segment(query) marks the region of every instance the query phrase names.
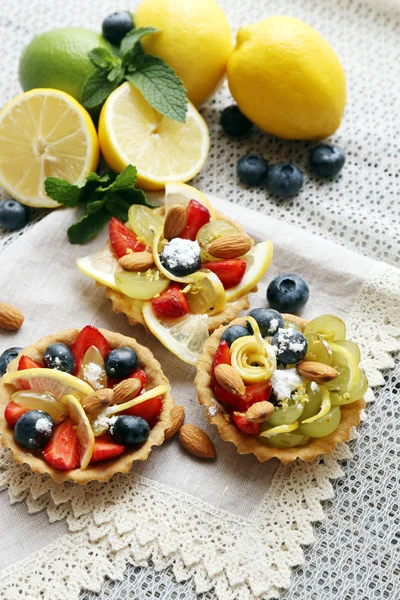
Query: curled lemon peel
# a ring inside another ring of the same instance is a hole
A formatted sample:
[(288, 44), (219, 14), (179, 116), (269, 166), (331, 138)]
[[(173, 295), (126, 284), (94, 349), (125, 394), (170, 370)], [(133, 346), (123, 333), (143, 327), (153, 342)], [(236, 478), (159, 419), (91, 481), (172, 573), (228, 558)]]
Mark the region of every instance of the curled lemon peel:
[(262, 338), (257, 322), (251, 317), (246, 318), (253, 330), (253, 334), (248, 336), (244, 336), (237, 339), (231, 344), (231, 364), (237, 371), (245, 383), (250, 384), (268, 380), (276, 369), (276, 357), (271, 345)]
[(265, 431), (260, 434), (260, 437), (271, 438), (269, 437), (273, 437), (276, 435), (284, 433), (289, 433), (295, 431), (299, 426), (299, 422), (297, 421), (292, 424), (282, 425), (280, 425)]
[(323, 395), (319, 412), (315, 415), (301, 422), (303, 423), (301, 424), (312, 423), (323, 417), (330, 411), (331, 407), (330, 393), (327, 389), (322, 386), (320, 386)]

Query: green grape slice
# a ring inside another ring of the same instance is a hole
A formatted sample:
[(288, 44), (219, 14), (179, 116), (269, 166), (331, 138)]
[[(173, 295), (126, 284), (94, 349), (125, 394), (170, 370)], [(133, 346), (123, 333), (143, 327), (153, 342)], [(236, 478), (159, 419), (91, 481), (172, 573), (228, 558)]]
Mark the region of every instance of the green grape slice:
[(340, 406), (334, 406), (326, 415), (311, 423), (301, 424), (296, 431), (296, 433), (314, 438), (320, 438), (328, 436), (336, 430), (340, 423), (341, 417)]
[(305, 403), (303, 412), (302, 413), (302, 420), (305, 420), (317, 414), (320, 410), (322, 402), (323, 396), (323, 388), (319, 386), (313, 382), (307, 382), (306, 391), (308, 399), (308, 402)]
[(315, 422), (323, 417), (328, 413), (331, 408), (331, 404), (329, 391), (323, 386), (319, 386), (321, 397), (321, 402), (320, 409), (318, 413), (305, 419), (303, 418), (301, 422), (302, 424), (311, 423)]
[(288, 448), (300, 446), (304, 446), (311, 439), (308, 436), (300, 435), (296, 433), (285, 433), (279, 434), (269, 439), (261, 437), (258, 438), (259, 441), (266, 445), (271, 445), (275, 447), (282, 448)]
[(116, 285), (119, 291), (129, 297), (141, 300), (146, 300), (150, 299), (166, 290), (170, 284), (170, 280), (166, 278), (156, 269), (150, 269), (144, 273), (138, 272), (132, 272), (122, 271), (115, 274)]
[(304, 360), (309, 361), (313, 361), (322, 363), (327, 365), (331, 365), (331, 361), (332, 353), (330, 349), (328, 344), (322, 336), (316, 333), (310, 333), (305, 335), (308, 345), (307, 353)]
[(217, 219), (209, 222), (201, 227), (196, 238), (201, 250), (202, 261), (213, 261), (217, 260), (208, 252), (208, 248), (213, 241), (222, 236), (236, 233), (241, 229), (233, 223), (229, 221), (221, 219)]
[(139, 205), (132, 205), (129, 209), (128, 215), (129, 225), (133, 232), (146, 243), (147, 246), (152, 247), (155, 233), (159, 227), (163, 226), (164, 218), (156, 212), (156, 209), (151, 209), (145, 206)]
[(277, 406), (272, 414), (267, 421), (261, 424), (261, 431), (267, 430), (272, 427), (291, 424), (298, 420), (302, 414), (304, 407), (303, 403), (297, 401), (297, 403), (290, 405), (285, 408)]
[(362, 398), (366, 392), (368, 388), (368, 381), (366, 376), (364, 372), (360, 369), (359, 381), (357, 385), (354, 389), (349, 392), (331, 391), (330, 395), (331, 401), (331, 406), (340, 406), (350, 404)]
[(355, 343), (349, 340), (341, 340), (339, 341), (335, 341), (335, 345), (343, 347), (347, 349), (353, 356), (358, 365), (359, 364), (361, 357), (361, 353), (358, 345)]
[(337, 317), (330, 315), (322, 315), (317, 317), (309, 322), (304, 329), (304, 335), (315, 333), (323, 336), (327, 341), (340, 340), (345, 340), (346, 336), (346, 327), (344, 322)]

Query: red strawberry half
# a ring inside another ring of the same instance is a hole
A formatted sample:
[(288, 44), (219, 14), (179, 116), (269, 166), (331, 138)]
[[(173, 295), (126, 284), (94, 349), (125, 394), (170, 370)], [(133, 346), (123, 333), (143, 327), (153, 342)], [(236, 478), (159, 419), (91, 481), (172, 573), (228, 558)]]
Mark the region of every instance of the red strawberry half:
[(233, 421), (236, 426), (240, 430), (244, 433), (249, 435), (258, 436), (260, 433), (260, 424), (249, 421), (244, 417), (233, 413), (231, 415)]
[(24, 355), (20, 357), (18, 365), (18, 371), (34, 368), (42, 368), (42, 365), (34, 360), (27, 356)]
[(186, 315), (189, 311), (189, 306), (186, 297), (177, 284), (171, 284), (167, 290), (158, 297), (152, 299), (152, 305), (155, 312), (162, 317), (173, 318), (177, 318)]
[(242, 279), (246, 270), (247, 262), (241, 259), (234, 259), (232, 260), (226, 260), (204, 263), (202, 267), (210, 270), (218, 276), (225, 289), (231, 288), (237, 285)]
[(75, 360), (75, 366), (74, 375), (78, 377), (84, 356), (89, 347), (93, 345), (99, 350), (103, 358), (110, 352), (110, 348), (106, 338), (102, 335), (98, 329), (90, 325), (88, 325), (81, 330), (71, 347), (71, 351)]
[(209, 222), (211, 217), (210, 213), (207, 208), (196, 200), (190, 200), (187, 211), (187, 223), (183, 232), (180, 237), (186, 239), (194, 241), (200, 228), (204, 225)]
[(245, 410), (257, 402), (268, 401), (271, 395), (272, 391), (272, 385), (270, 381), (266, 381), (246, 386), (246, 392), (244, 401), (246, 406)]
[(44, 449), (43, 454), (45, 461), (53, 467), (59, 470), (70, 470), (78, 467), (80, 463), (79, 444), (72, 421), (68, 419), (55, 427), (53, 435), (50, 441)]
[(215, 384), (214, 371), (217, 365), (222, 364), (231, 364), (230, 350), (228, 344), (225, 340), (221, 340), (214, 356), (211, 368), (211, 378)]
[(93, 452), (91, 459), (91, 463), (107, 460), (117, 457), (123, 453), (125, 449), (124, 445), (117, 444), (110, 439), (109, 436), (102, 436), (95, 439), (95, 444)]
[(141, 417), (147, 421), (150, 427), (153, 427), (156, 423), (161, 412), (163, 403), (162, 396), (157, 396), (157, 397), (147, 400), (142, 403), (132, 407), (123, 412), (126, 414)]
[(4, 412), (4, 416), (10, 428), (14, 428), (19, 418), (25, 413), (29, 411), (29, 409), (21, 406), (11, 401), (7, 404)]
[(137, 236), (129, 229), (124, 224), (124, 223), (115, 217), (112, 217), (109, 224), (109, 236), (113, 249), (118, 257), (118, 259), (127, 254), (128, 250), (132, 250), (134, 252), (144, 251), (146, 249), (146, 245), (142, 242), (138, 242)]

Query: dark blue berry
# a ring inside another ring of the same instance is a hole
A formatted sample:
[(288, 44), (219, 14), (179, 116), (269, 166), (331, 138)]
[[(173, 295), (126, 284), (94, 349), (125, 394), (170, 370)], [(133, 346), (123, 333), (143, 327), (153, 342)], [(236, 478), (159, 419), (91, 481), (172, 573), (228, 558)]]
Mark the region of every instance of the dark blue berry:
[(175, 238), (165, 245), (160, 255), (160, 260), (163, 266), (173, 275), (181, 277), (193, 273), (201, 268), (201, 258), (200, 247), (196, 242), (179, 238)]
[(8, 364), (14, 359), (16, 358), (19, 353), (22, 349), (21, 347), (13, 347), (6, 349), (0, 356), (0, 377), (4, 375), (7, 369)]
[(55, 343), (48, 346), (45, 351), (43, 357), (43, 363), (44, 367), (61, 371), (72, 374), (75, 368), (75, 361), (71, 350), (64, 343)]
[(110, 434), (113, 441), (119, 444), (128, 445), (128, 446), (140, 444), (144, 442), (149, 438), (150, 428), (146, 420), (141, 417), (128, 415), (122, 415), (117, 417), (110, 427)]
[(262, 337), (269, 337), (275, 335), (279, 328), (284, 328), (284, 321), (282, 315), (277, 311), (272, 309), (264, 308), (255, 308), (248, 313), (248, 316), (253, 317), (256, 321), (259, 327)]
[(121, 347), (113, 350), (105, 357), (105, 368), (107, 376), (113, 378), (125, 378), (130, 376), (138, 367), (138, 358), (135, 351), (129, 347)]
[(290, 329), (280, 329), (274, 336), (271, 344), (277, 347), (277, 360), (280, 364), (287, 365), (295, 364), (303, 360), (307, 353), (308, 342), (302, 333), (296, 330), (288, 328)]
[(11, 200), (7, 200), (0, 203), (0, 226), (8, 230), (14, 230), (22, 228), (28, 223), (30, 214), (29, 208), (12, 199)]
[(225, 108), (221, 113), (220, 122), (224, 132), (233, 137), (241, 137), (249, 133), (252, 128), (253, 124), (240, 110), (238, 106), (235, 104)]
[(103, 36), (111, 43), (118, 46), (127, 33), (134, 28), (134, 22), (130, 13), (126, 11), (118, 11), (105, 18), (102, 24), (102, 28)]
[(39, 410), (30, 410), (22, 415), (18, 420), (15, 426), (14, 432), (15, 438), (18, 444), (30, 450), (34, 450), (42, 448), (49, 442), (54, 430), (54, 423), (52, 417), (46, 412)]
[(282, 162), (272, 166), (269, 170), (266, 181), (266, 186), (269, 192), (274, 195), (280, 197), (288, 197), (296, 195), (299, 193), (303, 185), (303, 173), (296, 165)]
[(249, 336), (250, 334), (249, 330), (245, 327), (240, 325), (232, 325), (225, 330), (221, 337), (221, 340), (225, 340), (228, 344), (229, 348), (233, 342), (240, 337)]
[(237, 174), (240, 180), (245, 184), (251, 186), (259, 186), (265, 183), (269, 169), (267, 161), (261, 156), (255, 153), (251, 153), (241, 157), (237, 163)]
[(325, 178), (333, 177), (339, 173), (345, 162), (345, 153), (341, 148), (327, 144), (320, 144), (309, 151), (309, 165), (311, 170), (320, 177)]
[(295, 313), (302, 307), (305, 305), (309, 297), (309, 289), (307, 284), (300, 276), (293, 274), (285, 274), (277, 277), (270, 283), (267, 289), (267, 299), (271, 307), (279, 312), (290, 313)]

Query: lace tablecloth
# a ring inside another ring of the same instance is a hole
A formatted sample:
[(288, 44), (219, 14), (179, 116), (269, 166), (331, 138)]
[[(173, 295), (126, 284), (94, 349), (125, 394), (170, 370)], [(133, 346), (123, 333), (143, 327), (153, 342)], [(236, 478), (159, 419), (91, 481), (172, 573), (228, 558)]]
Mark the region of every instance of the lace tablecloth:
[[(400, 124), (399, 112), (400, 4), (388, 1), (364, 3), (344, 0), (334, 3), (306, 0), (227, 0), (221, 2), (235, 29), (242, 23), (255, 21), (269, 14), (292, 14), (315, 26), (332, 43), (342, 59), (349, 81), (349, 100), (344, 122), (333, 139), (347, 151), (347, 163), (338, 181), (321, 183), (308, 174), (303, 192), (293, 200), (278, 202), (269, 198), (264, 190), (250, 190), (237, 183), (234, 167), (239, 156), (249, 150), (261, 152), (272, 162), (281, 159), (292, 160), (305, 167), (308, 144), (283, 142), (257, 132), (243, 141), (230, 141), (218, 127), (219, 110), (229, 102), (226, 87), (202, 110), (213, 136), (209, 162), (194, 183), (202, 189), (320, 235), (372, 258), (397, 266), (400, 254), (399, 186)], [(341, 468), (335, 460), (351, 456), (344, 446), (335, 456), (300, 472), (312, 491), (303, 498), (305, 504), (294, 529), (289, 561), (283, 555), (275, 586), (269, 587), (268, 596), (274, 595), (277, 587), (289, 586), (290, 566), (303, 565), (295, 570), (290, 589), (280, 596), (285, 599), (346, 600), (395, 599), (399, 598), (399, 536), (398, 425), (399, 367), (380, 376), (374, 365), (381, 369), (393, 366), (386, 352), (400, 348), (395, 340), (398, 304), (392, 302), (399, 290), (397, 270), (378, 268), (371, 273), (352, 307), (341, 307), (355, 336), (368, 339), (368, 332), (359, 330), (359, 323), (366, 323), (373, 313), (375, 323), (370, 334), (379, 338), (367, 359), (375, 384), (384, 384), (375, 403), (368, 407), (368, 421), (360, 429), (359, 439), (351, 445), (352, 456)], [(101, 598), (194, 598), (196, 588), (203, 598), (249, 598), (249, 586), (241, 584), (240, 573), (230, 573), (229, 586), (218, 574), (218, 564), (196, 569), (196, 556), (182, 551), (181, 560), (168, 567), (168, 550), (155, 543), (157, 534), (137, 529), (129, 551), (119, 547), (111, 524), (102, 523), (100, 514), (92, 525), (76, 504), (73, 516), (67, 508), (68, 490), (58, 495), (53, 489), (52, 520), (67, 516), (71, 532), (59, 543), (56, 539), (67, 531), (63, 520), (50, 527), (46, 512), (27, 517), (25, 503), (10, 507), (2, 501), (2, 567), (9, 566), (0, 586), (0, 597), (9, 600), (17, 590), (10, 581), (19, 582), (29, 599), (43, 587), (48, 598), (75, 598), (79, 587), (100, 591)], [(17, 75), (19, 53), (35, 33), (60, 25), (79, 25), (98, 28), (104, 15), (127, 5), (108, 0), (87, 1), (3, 0), (0, 21), (2, 58), (1, 105), (19, 91)], [(17, 472), (6, 466), (5, 484), (11, 484), (13, 500), (23, 499), (30, 488), (29, 511), (40, 511), (50, 500), (28, 475), (25, 493)], [(191, 517), (200, 541), (221, 513), (203, 506), (210, 520), (207, 525), (196, 514)], [(294, 477), (295, 466), (277, 471), (267, 493), (276, 499), (283, 481)], [(175, 500), (170, 488), (160, 485), (157, 508)], [(281, 522), (287, 522), (286, 507), (296, 500), (296, 491), (282, 501)], [(0, 235), (0, 246), (4, 246), (30, 229), (34, 224), (22, 232)], [(72, 586), (63, 597), (62, 582), (70, 577), (72, 568), (77, 572)], [(149, 488), (143, 477), (135, 488), (143, 501)], [(113, 555), (101, 554), (105, 534), (112, 547)], [(281, 258), (281, 266), (297, 271), (302, 266)], [(192, 498), (180, 493), (181, 507), (192, 507)], [(375, 315), (390, 310), (392, 319), (376, 322)], [(309, 545), (315, 537), (315, 544), (302, 553), (298, 542)], [(90, 559), (85, 549), (90, 537), (93, 554)], [(255, 582), (252, 595), (265, 592)], [(82, 592), (82, 598), (96, 598), (95, 593)], [(47, 581), (60, 583), (53, 590), (45, 585)], [(126, 567), (126, 561), (133, 558), (137, 567)], [(232, 516), (232, 531), (241, 520)], [(324, 505), (325, 517), (318, 501), (330, 498)], [(26, 559), (35, 549), (37, 553), (30, 563)], [(11, 566), (22, 557), (25, 565)], [(216, 591), (208, 591), (213, 577)], [(19, 530), (22, 521), (30, 531)], [(390, 320), (392, 337), (386, 334)], [(313, 534), (310, 521), (317, 521)], [(103, 537), (96, 538), (99, 525)], [(78, 562), (94, 561), (86, 567)]]

